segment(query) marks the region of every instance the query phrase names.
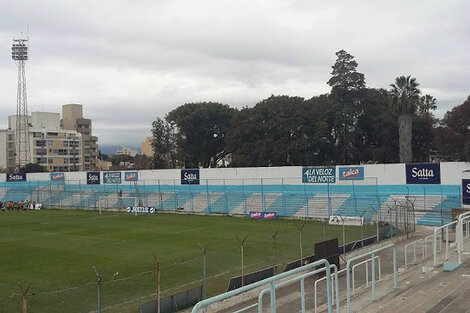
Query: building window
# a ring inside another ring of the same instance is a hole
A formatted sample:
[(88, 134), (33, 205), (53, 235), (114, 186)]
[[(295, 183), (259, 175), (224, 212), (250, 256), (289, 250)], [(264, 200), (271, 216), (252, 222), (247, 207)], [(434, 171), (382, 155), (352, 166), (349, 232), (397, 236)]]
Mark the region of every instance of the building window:
[(47, 132), (47, 135), (50, 136), (58, 136), (58, 133), (56, 132)]
[(36, 146), (41, 147), (45, 147), (46, 145), (46, 141), (44, 140), (37, 140), (36, 142)]
[(8, 134), (8, 141), (13, 141), (13, 134)]

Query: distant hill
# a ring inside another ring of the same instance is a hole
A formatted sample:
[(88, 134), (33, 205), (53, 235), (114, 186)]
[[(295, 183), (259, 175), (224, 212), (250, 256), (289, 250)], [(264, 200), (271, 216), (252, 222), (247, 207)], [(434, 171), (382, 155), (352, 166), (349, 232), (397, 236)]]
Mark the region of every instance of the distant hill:
[[(118, 150), (122, 148), (122, 146), (120, 145), (99, 145), (99, 150), (100, 150), (102, 154), (112, 155), (115, 154), (116, 150)], [(128, 146), (138, 151), (139, 154), (141, 151), (140, 147), (134, 146)], [(127, 146), (129, 145), (124, 145)]]

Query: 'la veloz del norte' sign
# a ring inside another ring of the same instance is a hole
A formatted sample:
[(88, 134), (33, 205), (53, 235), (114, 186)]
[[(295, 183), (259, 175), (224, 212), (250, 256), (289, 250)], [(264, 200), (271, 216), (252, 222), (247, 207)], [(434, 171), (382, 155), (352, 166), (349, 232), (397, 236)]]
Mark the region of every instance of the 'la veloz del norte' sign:
[(335, 167), (303, 167), (302, 170), (302, 182), (305, 183), (335, 183), (336, 179), (336, 172)]

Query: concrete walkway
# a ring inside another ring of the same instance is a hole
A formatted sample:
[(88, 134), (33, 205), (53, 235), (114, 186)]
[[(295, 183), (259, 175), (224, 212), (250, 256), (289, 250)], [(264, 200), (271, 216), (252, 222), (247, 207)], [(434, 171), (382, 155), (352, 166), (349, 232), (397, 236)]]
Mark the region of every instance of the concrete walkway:
[[(404, 266), (404, 246), (413, 241), (429, 235), (433, 232), (433, 228), (429, 227), (417, 227), (416, 231), (409, 235), (408, 239), (404, 236), (390, 240), (384, 241), (378, 244), (354, 251), (346, 255), (346, 260), (352, 256), (362, 254), (379, 246), (384, 246), (394, 241), (397, 251), (397, 260), (399, 269)], [(292, 313), (301, 311), (300, 288), (300, 284), (296, 283), (286, 287), (276, 290), (276, 307), (278, 313)], [(236, 301), (227, 307), (227, 304), (218, 306), (206, 312), (234, 312), (257, 302), (257, 298), (252, 294)], [(388, 249), (379, 253), (381, 260), (381, 269), (383, 277), (393, 274), (392, 250)], [(370, 297), (370, 282), (368, 288), (365, 288), (365, 266), (361, 266), (356, 269), (356, 294), (362, 293), (368, 295), (364, 298)], [(317, 278), (307, 278), (305, 282), (306, 304), (307, 312), (314, 312), (314, 283)], [(324, 281), (318, 284), (317, 297), (317, 312), (321, 312), (325, 310), (326, 296), (326, 287)], [(342, 274), (339, 279), (340, 293), (340, 299), (344, 299), (346, 294), (346, 276)], [(270, 298), (268, 293), (263, 300), (263, 312), (270, 312)], [(381, 286), (382, 289), (387, 289), (385, 293), (393, 293), (393, 286), (389, 280), (388, 284), (385, 279)], [(242, 312), (258, 313), (258, 307), (253, 308)], [(358, 303), (362, 306), (368, 305), (367, 300), (363, 300)], [(431, 244), (429, 244), (429, 252), (431, 252)], [(346, 311), (343, 306), (340, 311)], [(371, 274), (369, 269), (369, 278)], [(411, 253), (409, 257), (411, 260)], [(344, 264), (340, 267), (343, 268)]]

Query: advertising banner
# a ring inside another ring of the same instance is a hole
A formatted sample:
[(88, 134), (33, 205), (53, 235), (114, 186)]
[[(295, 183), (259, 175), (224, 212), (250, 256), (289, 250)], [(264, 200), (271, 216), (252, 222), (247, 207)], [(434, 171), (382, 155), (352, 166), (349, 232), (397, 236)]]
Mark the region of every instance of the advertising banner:
[(441, 180), (440, 175), (440, 164), (406, 164), (406, 184), (440, 184)]
[(466, 205), (470, 205), (470, 179), (462, 179), (462, 204)]
[(50, 177), (51, 181), (64, 181), (65, 177), (65, 174), (62, 172), (55, 172), (51, 173)]
[(155, 212), (155, 208), (153, 207), (138, 207), (129, 206), (126, 210), (127, 213), (139, 213), (154, 214)]
[(359, 226), (363, 225), (363, 217), (347, 216), (342, 216), (344, 217), (338, 216), (330, 216), (329, 219), (329, 224), (334, 225), (343, 225), (343, 218), (344, 220), (344, 225), (349, 226)]
[(277, 215), (277, 213), (275, 212), (264, 212), (254, 211), (250, 211), (248, 215), (249, 217), (249, 219), (260, 219), (258, 220), (265, 219), (276, 219)]
[(87, 184), (100, 184), (100, 172), (87, 172)]
[(11, 174), (6, 174), (6, 181), (9, 182), (22, 182), (26, 181), (26, 174), (24, 173), (9, 173)]
[(103, 183), (106, 184), (121, 184), (121, 172), (103, 172)]
[(339, 171), (338, 176), (339, 176), (339, 180), (364, 180), (364, 167), (339, 167)]
[(124, 173), (124, 177), (125, 181), (138, 181), (138, 173), (137, 171), (134, 171), (130, 172), (126, 172)]
[(199, 185), (200, 181), (199, 169), (182, 169), (181, 172), (181, 184), (194, 184)]
[(336, 179), (336, 171), (335, 167), (303, 167), (302, 172), (302, 182), (305, 183), (335, 183)]

